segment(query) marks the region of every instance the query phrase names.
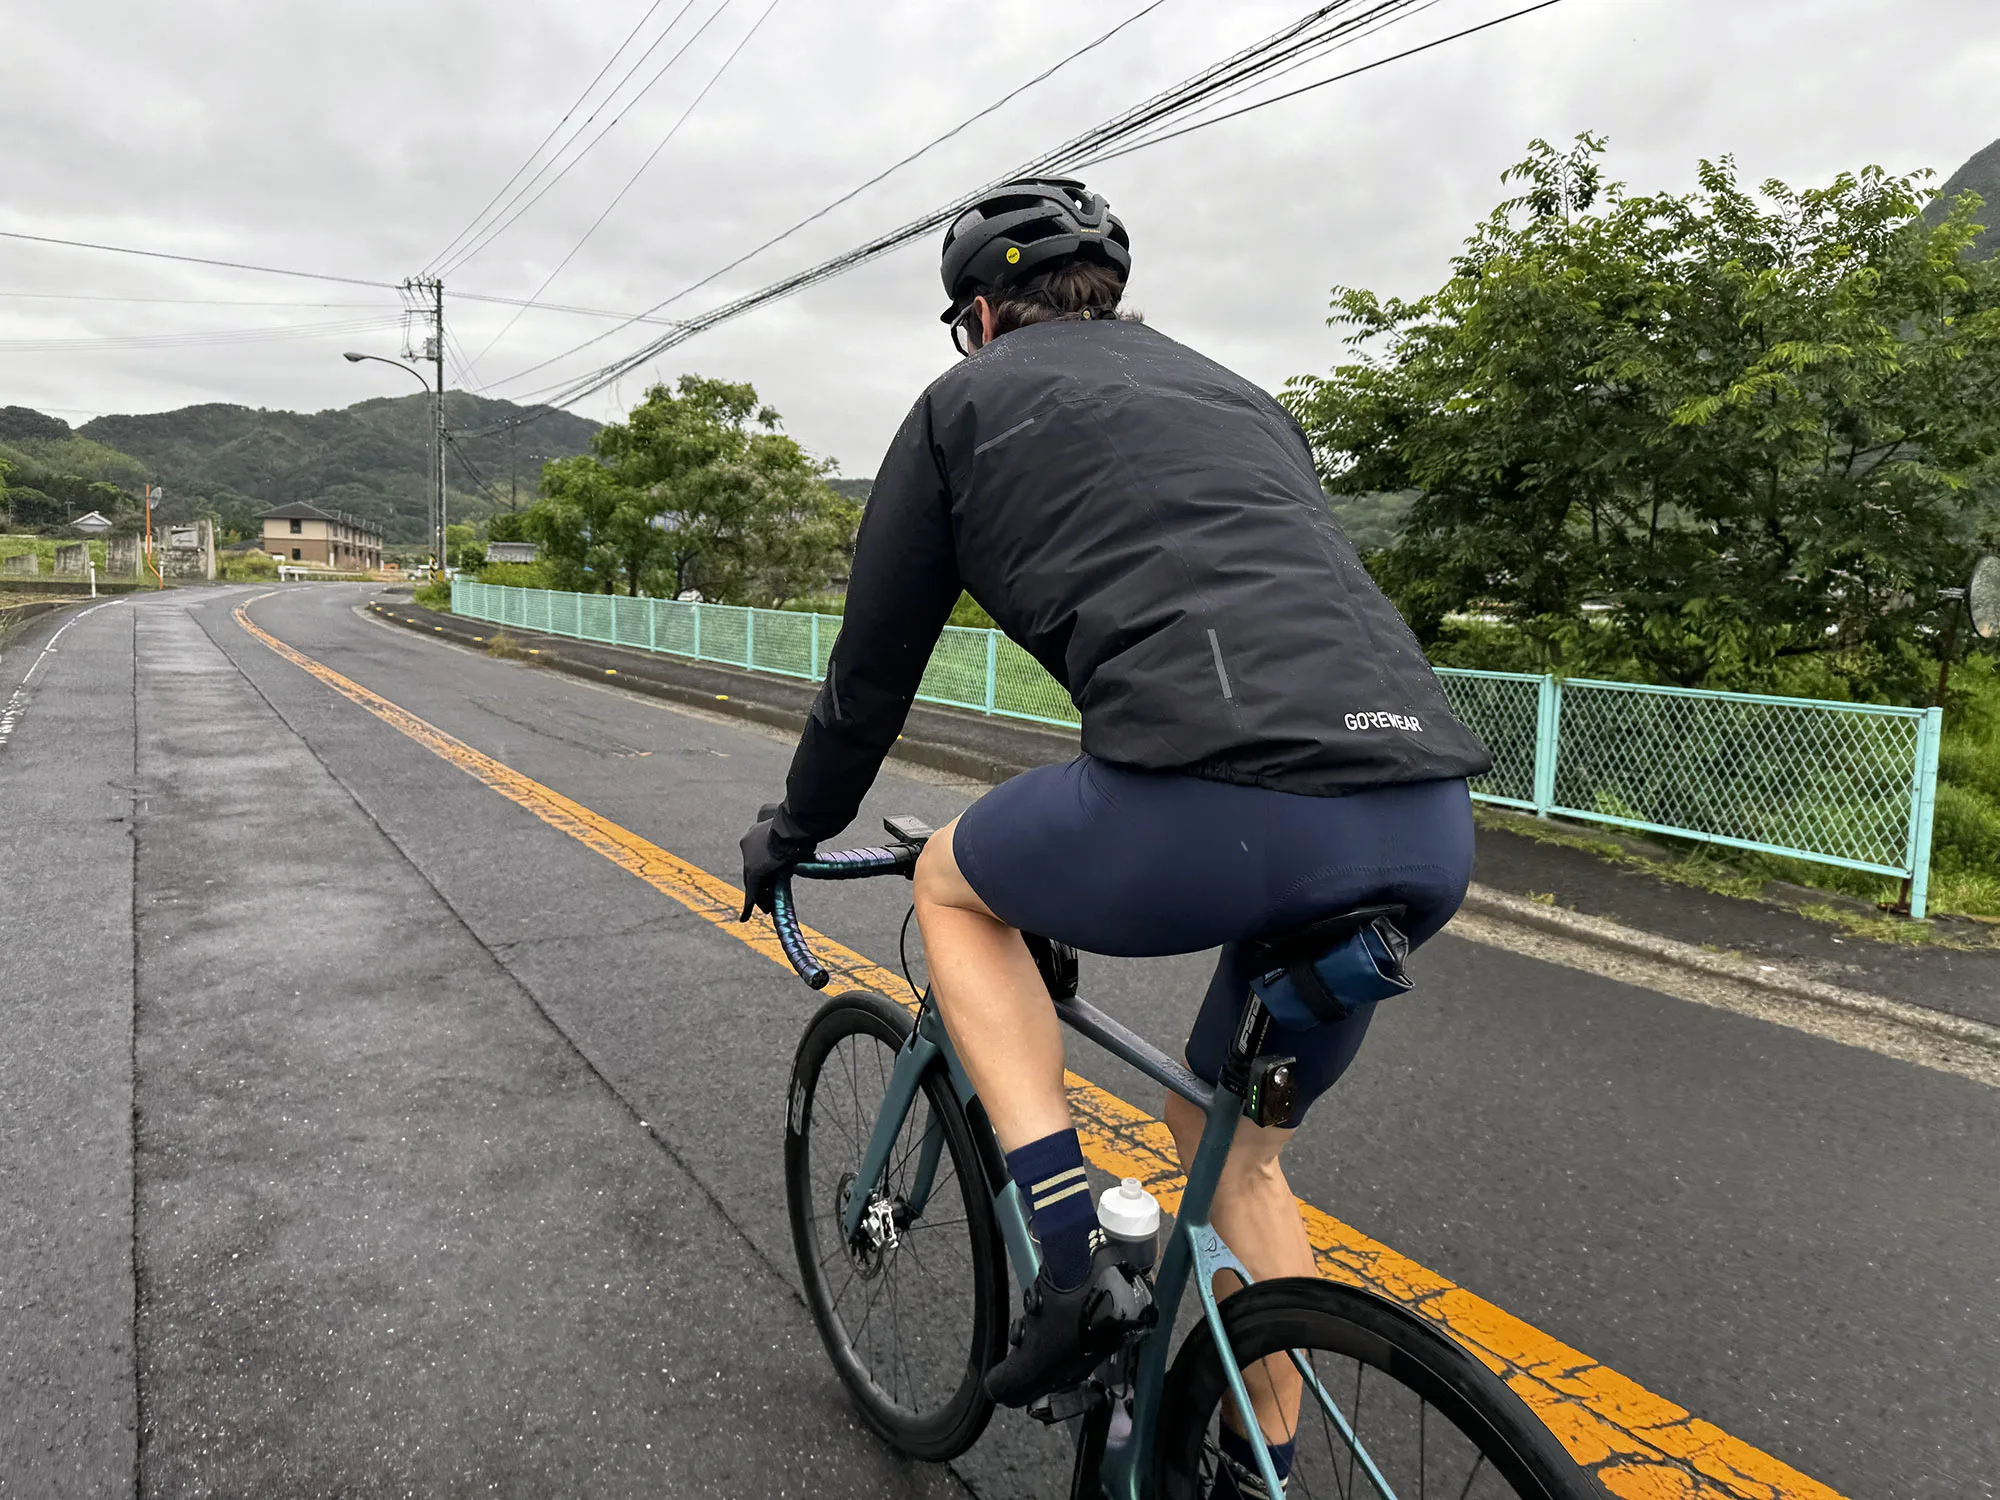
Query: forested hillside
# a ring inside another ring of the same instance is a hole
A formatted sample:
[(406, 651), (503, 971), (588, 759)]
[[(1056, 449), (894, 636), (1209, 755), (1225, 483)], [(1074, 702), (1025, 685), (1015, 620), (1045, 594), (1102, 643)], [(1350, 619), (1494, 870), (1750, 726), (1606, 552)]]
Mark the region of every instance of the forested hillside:
[[(428, 464), (429, 398), (415, 393), (310, 414), (213, 404), (154, 414), (101, 417), (79, 428), (79, 436), (129, 456), (168, 492), (170, 506), (212, 509), (227, 527), (254, 531), (256, 514), (268, 506), (300, 499), (381, 523), (391, 543), (420, 541), (424, 532), (430, 482)], [(532, 498), (543, 461), (584, 452), (599, 424), (564, 412), (547, 413), (511, 432), (506, 423), (535, 414), (533, 409), (448, 391), (445, 420), (455, 435), (447, 470), (451, 517), (470, 522), (509, 506), (512, 474), (524, 497)]]

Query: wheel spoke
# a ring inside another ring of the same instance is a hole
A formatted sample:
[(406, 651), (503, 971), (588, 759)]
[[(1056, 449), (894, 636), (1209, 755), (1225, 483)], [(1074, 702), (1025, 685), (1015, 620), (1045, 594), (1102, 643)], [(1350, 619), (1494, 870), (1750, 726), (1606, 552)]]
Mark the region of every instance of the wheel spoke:
[(1465, 1500), (1470, 1494), (1474, 1483), (1482, 1466), (1486, 1460), (1486, 1456), (1483, 1451), (1478, 1454), (1472, 1469), (1469, 1473), (1464, 1487), (1460, 1491), (1459, 1500)]

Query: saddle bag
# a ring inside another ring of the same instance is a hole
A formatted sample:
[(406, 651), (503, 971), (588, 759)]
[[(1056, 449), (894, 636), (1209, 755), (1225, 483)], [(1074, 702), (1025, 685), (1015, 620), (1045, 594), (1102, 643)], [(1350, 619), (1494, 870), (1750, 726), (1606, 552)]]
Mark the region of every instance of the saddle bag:
[(1414, 985), (1403, 970), (1410, 942), (1393, 920), (1404, 915), (1403, 907), (1362, 908), (1290, 932), (1247, 942), (1244, 951), (1250, 974), (1249, 986), (1279, 1027), (1302, 1030), (1345, 1019), (1360, 1006), (1408, 991)]

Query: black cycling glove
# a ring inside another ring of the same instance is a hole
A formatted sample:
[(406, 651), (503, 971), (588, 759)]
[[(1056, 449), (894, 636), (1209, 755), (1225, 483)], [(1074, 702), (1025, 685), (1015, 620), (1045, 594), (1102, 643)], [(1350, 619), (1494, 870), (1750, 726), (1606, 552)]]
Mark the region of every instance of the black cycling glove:
[(748, 921), (755, 910), (770, 911), (772, 890), (775, 881), (813, 853), (817, 840), (787, 835), (779, 831), (780, 809), (768, 806), (760, 810), (760, 820), (747, 830), (740, 842), (744, 863), (743, 887), (746, 902), (739, 920)]

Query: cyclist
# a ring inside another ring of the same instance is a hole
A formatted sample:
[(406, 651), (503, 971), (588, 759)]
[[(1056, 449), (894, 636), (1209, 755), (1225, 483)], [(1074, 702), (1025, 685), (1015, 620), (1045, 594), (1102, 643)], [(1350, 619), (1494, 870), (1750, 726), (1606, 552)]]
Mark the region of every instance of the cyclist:
[[(986, 1377), (991, 1396), (1015, 1406), (1079, 1381), (1142, 1311), (1101, 1235), (1064, 1089), (1062, 1031), (1022, 932), (1127, 957), (1223, 950), (1186, 1048), (1192, 1070), (1214, 1083), (1249, 990), (1236, 944), (1367, 901), (1403, 902), (1413, 945), (1436, 933), (1458, 907), (1470, 875), (1472, 828), (1466, 778), (1490, 768), (1486, 750), (1452, 715), (1414, 637), (1366, 573), (1328, 510), (1302, 430), (1266, 392), (1119, 311), (1130, 264), (1129, 236), (1103, 200), (1072, 179), (1033, 179), (999, 188), (951, 224), (942, 250), (947, 323), (964, 358), (919, 397), (885, 455), (860, 527), (842, 629), (790, 769), (783, 804), (743, 836), (745, 890), (766, 905), (771, 881), (849, 823), (903, 726), (930, 654), (963, 588), (1068, 690), (1081, 713), (1081, 756), (1022, 774), (989, 792), (931, 839), (916, 868), (914, 897), (938, 1008), (1025, 1197), (1044, 1259), (1005, 1357)], [(1214, 1204), (1213, 1223), (1255, 1278), (1315, 1274), (1313, 1254), (1278, 1159), (1301, 1113), (1350, 1063), (1370, 1020), (1365, 1005), (1343, 1022), (1280, 1038), (1299, 1061), (1300, 1103), (1286, 1129), (1243, 1122)], [(1204, 1124), (1195, 1107), (1170, 1098), (1165, 1115), (1185, 1163)], [(1259, 1415), (1282, 1472), (1297, 1392)], [(1244, 1434), (1228, 1433), (1232, 1467), (1253, 1461)]]

